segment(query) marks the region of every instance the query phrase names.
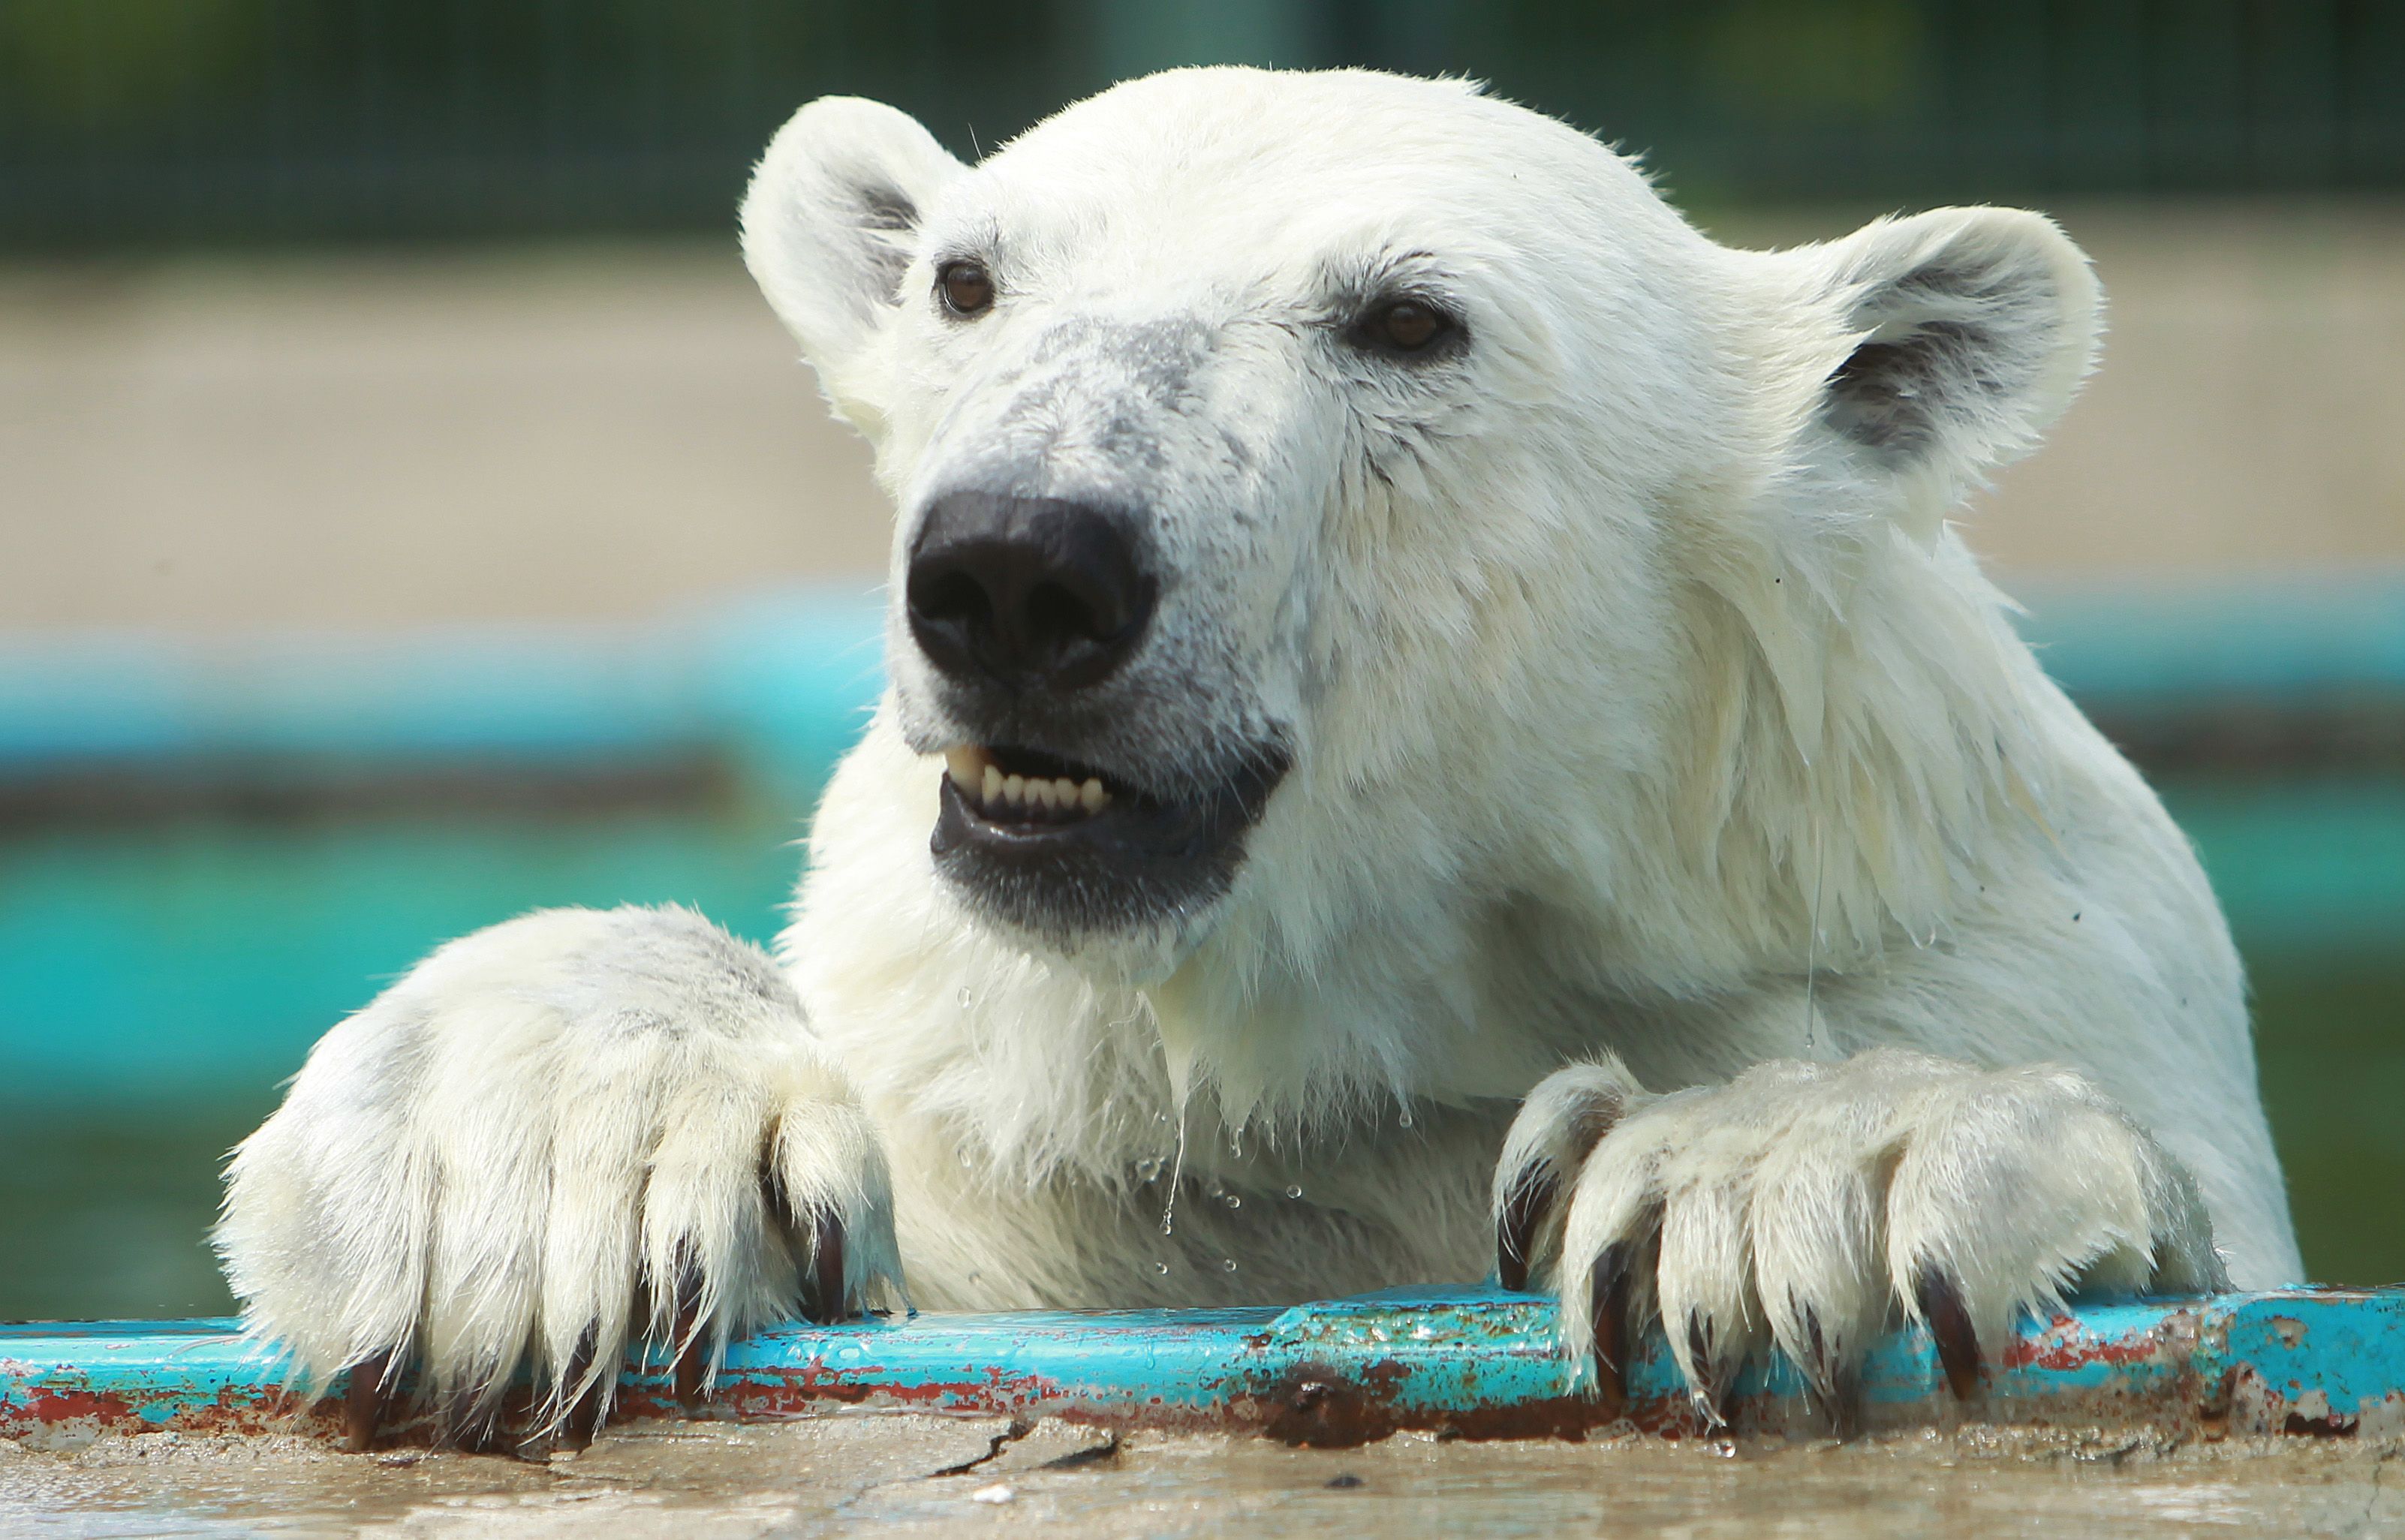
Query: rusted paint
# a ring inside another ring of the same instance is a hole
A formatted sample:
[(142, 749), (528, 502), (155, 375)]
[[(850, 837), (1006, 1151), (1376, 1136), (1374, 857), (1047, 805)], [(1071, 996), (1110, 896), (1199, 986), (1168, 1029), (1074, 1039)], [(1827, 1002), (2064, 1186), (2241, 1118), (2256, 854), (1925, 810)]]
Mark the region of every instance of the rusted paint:
[[(2405, 1290), (2312, 1291), (2092, 1307), (2027, 1323), (1998, 1361), (1986, 1365), (1971, 1403), (1958, 1406), (1925, 1332), (1899, 1330), (1877, 1344), (1864, 1365), (1857, 1407), (1816, 1407), (1792, 1365), (1775, 1355), (1747, 1365), (1724, 1397), (1725, 1425), (1709, 1423), (1686, 1392), (1658, 1330), (1631, 1352), (1618, 1416), (1558, 1354), (1554, 1305), (1537, 1296), (1475, 1291), (1406, 1291), (1286, 1309), (929, 1316), (779, 1329), (733, 1346), (698, 1414), (752, 1421), (795, 1417), (837, 1405), (1060, 1418), (1106, 1427), (1248, 1427), (1292, 1443), (1345, 1448), (1411, 1428), (1466, 1438), (1577, 1438), (1610, 1425), (1677, 1439), (1724, 1433), (1824, 1433), (1976, 1420), (2056, 1426), (2142, 1425), (2169, 1435), (2210, 1438), (2263, 1432), (2335, 1437), (2405, 1427)], [(333, 1401), (312, 1408), (281, 1391), (283, 1361), (232, 1334), (231, 1322), (0, 1328), (0, 1435), (156, 1428), (236, 1432), (337, 1428)], [(630, 1364), (614, 1418), (684, 1416), (665, 1362)], [(401, 1438), (427, 1436), (423, 1419)]]

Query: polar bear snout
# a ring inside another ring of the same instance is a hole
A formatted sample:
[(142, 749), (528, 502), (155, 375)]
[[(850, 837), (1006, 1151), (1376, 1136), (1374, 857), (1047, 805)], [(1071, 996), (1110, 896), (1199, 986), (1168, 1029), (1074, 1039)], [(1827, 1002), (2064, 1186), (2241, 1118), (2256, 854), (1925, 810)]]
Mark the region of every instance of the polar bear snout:
[(1152, 614), (1160, 585), (1145, 566), (1133, 523), (1126, 515), (1080, 502), (965, 490), (932, 502), (911, 553), (905, 584), (910, 635), (933, 665), (957, 685), (1024, 693), (1062, 693), (1086, 689), (1110, 677), (1136, 648)]
[(1104, 937), (1199, 933), (1244, 861), (1245, 843), (1291, 762), (1295, 714), (1268, 706), (1283, 660), (1264, 618), (1288, 580), (1275, 542), (1257, 537), (1263, 489), (1226, 482), (1229, 436), (1160, 398), (1193, 393), (1211, 360), (1193, 326), (1101, 327), (1074, 320), (1031, 329), (1027, 367), (1009, 363), (961, 388), (939, 438), (921, 454), (922, 493), (902, 523), (892, 618), (897, 714), (911, 748), (944, 763), (930, 847), (938, 874), (982, 917), (1077, 951)]
[[(943, 875), (988, 917), (1058, 938), (1094, 936), (1196, 912), (1224, 890), (1290, 758), (1280, 733), (1255, 733), (1196, 754), (1164, 733), (1147, 698), (1160, 693), (1163, 657), (1179, 650), (1176, 617), (1158, 613), (1161, 589), (1146, 519), (1108, 501), (963, 489), (928, 501), (907, 548), (900, 621), (923, 666), (911, 696), (929, 711), (925, 749), (941, 752), (944, 767), (930, 848)], [(1211, 691), (1186, 679), (1174, 715), (1192, 724), (1216, 706)]]

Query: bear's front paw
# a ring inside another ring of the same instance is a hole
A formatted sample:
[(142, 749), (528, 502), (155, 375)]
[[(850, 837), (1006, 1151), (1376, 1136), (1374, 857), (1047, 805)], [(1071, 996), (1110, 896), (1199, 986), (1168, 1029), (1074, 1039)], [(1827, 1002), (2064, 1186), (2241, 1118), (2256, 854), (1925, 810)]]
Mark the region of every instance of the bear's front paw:
[(446, 945), (316, 1045), (280, 1109), (235, 1152), (217, 1240), (251, 1329), (286, 1346), (305, 1386), (351, 1371), (347, 1422), (355, 1448), (371, 1440), (408, 1367), (449, 1435), (477, 1443), (493, 1434), (502, 1396), (523, 1368), (534, 1381), (536, 1426), (580, 1439), (603, 1419), (628, 1340), (645, 1337), (673, 1354), (678, 1394), (696, 1394), (731, 1336), (799, 1313), (827, 1321), (899, 1289), (886, 1159), (851, 1086), (810, 1040), (795, 993), (767, 957), (680, 910), (539, 913)]
[(1600, 1395), (1616, 1408), (1631, 1343), (1657, 1318), (1703, 1416), (1719, 1422), (1725, 1391), (1749, 1354), (1775, 1342), (1840, 1419), (1849, 1414), (1863, 1351), (1902, 1315), (1929, 1328), (1955, 1393), (1974, 1392), (1983, 1353), (1996, 1353), (2021, 1310), (2077, 1294), (2208, 1291), (2228, 1286), (2192, 1178), (2146, 1133), (2077, 1074), (2053, 1068), (1982, 1071), (1895, 1049), (1835, 1063), (1765, 1062), (1723, 1087), (1649, 1096), (1615, 1063), (1575, 1065), (1548, 1077), (1530, 1094), (1508, 1136), (1494, 1186), (1501, 1281), (1512, 1289), (1549, 1273), (1560, 1294), (1564, 1351), (1593, 1361)]

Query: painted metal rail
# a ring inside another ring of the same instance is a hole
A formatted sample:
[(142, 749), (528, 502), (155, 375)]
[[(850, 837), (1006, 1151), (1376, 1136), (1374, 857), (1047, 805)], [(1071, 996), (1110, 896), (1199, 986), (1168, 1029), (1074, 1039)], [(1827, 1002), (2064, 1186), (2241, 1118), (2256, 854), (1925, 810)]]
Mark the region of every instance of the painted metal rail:
[[(843, 1406), (1058, 1417), (1111, 1426), (1250, 1427), (1292, 1443), (1345, 1446), (1411, 1427), (1467, 1437), (1578, 1436), (1614, 1421), (1575, 1385), (1556, 1350), (1551, 1301), (1485, 1290), (1410, 1290), (1277, 1309), (934, 1315), (770, 1331), (736, 1345), (702, 1405), (680, 1408), (657, 1365), (634, 1365), (616, 1415), (777, 1419)], [(2149, 1430), (2173, 1438), (2275, 1434), (2380, 1437), (2405, 1433), (2405, 1289), (2295, 1291), (2098, 1306), (2028, 1323), (1968, 1403), (1952, 1397), (1929, 1339), (1915, 1328), (1891, 1334), (1866, 1360), (1855, 1429), (1976, 1421)], [(235, 1334), (230, 1320), (0, 1325), (0, 1435), (48, 1439), (93, 1432), (332, 1430), (332, 1402), (308, 1406), (284, 1391), (281, 1356)], [(1793, 1369), (1777, 1357), (1748, 1367), (1729, 1398), (1730, 1428), (1739, 1433), (1821, 1434), (1833, 1431), (1828, 1409), (1811, 1406)], [(1709, 1432), (1683, 1392), (1657, 1332), (1628, 1373), (1627, 1420), (1639, 1429), (1677, 1438)]]

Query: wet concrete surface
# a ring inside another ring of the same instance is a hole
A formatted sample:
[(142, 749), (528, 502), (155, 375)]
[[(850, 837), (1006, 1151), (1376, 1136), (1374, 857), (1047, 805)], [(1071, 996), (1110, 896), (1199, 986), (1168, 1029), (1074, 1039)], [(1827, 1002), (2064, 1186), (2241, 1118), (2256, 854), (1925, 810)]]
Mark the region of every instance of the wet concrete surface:
[(1050, 1536), (1638, 1533), (1694, 1537), (1818, 1534), (2049, 1537), (2262, 1533), (2312, 1537), (2405, 1533), (2405, 1441), (2280, 1439), (2165, 1446), (2141, 1435), (1973, 1427), (1836, 1444), (1599, 1438), (1583, 1444), (1448, 1442), (1411, 1434), (1350, 1451), (1295, 1449), (1250, 1435), (1109, 1435), (1054, 1422), (1017, 1427), (997, 1419), (838, 1413), (778, 1425), (656, 1424), (606, 1433), (588, 1451), (547, 1463), (413, 1450), (353, 1456), (302, 1437), (228, 1439), (161, 1435), (97, 1438), (77, 1448), (35, 1449), (0, 1441), (0, 1533), (17, 1540), (148, 1536), (609, 1536), (611, 1540), (837, 1534), (1039, 1533)]

